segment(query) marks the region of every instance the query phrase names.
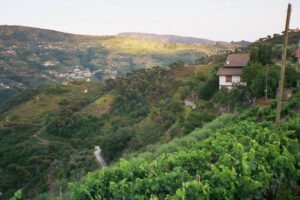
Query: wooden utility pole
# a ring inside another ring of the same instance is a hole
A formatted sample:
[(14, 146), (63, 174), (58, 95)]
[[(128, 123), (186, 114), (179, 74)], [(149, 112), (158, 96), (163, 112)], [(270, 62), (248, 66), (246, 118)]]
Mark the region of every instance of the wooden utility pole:
[(265, 66), (266, 70), (266, 77), (265, 80), (266, 78), (265, 83), (265, 102), (267, 102), (268, 96), (268, 66), (267, 65)]
[(288, 40), (289, 25), (291, 12), (291, 5), (289, 2), (288, 7), (286, 22), (285, 31), (284, 44), (284, 48), (282, 56), (282, 62), (280, 78), (279, 86), (279, 90), (277, 100), (276, 119), (275, 124), (275, 126), (276, 132), (279, 128), (280, 116), (281, 112), (281, 108), (283, 92), (284, 82), (285, 75), (286, 59), (287, 50)]
[[(297, 72), (300, 72), (300, 41), (299, 39), (298, 48), (298, 53), (297, 68)], [(300, 85), (300, 80), (297, 80), (297, 86), (299, 89)]]

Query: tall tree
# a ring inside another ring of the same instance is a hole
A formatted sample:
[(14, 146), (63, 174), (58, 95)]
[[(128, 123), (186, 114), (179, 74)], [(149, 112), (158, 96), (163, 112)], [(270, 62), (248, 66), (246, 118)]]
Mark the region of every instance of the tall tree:
[(252, 48), (250, 52), (250, 61), (253, 62), (257, 62), (262, 64), (263, 65), (267, 65), (272, 63), (272, 59), (271, 61), (272, 55), (272, 49), (271, 45), (267, 44), (259, 44), (259, 45)]

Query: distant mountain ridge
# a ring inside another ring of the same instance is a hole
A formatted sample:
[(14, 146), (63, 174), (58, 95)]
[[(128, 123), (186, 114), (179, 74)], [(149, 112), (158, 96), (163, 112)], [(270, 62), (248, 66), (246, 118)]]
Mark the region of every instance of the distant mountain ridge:
[(125, 33), (120, 33), (115, 36), (122, 37), (134, 38), (144, 40), (151, 40), (161, 42), (179, 43), (194, 44), (210, 44), (215, 42), (215, 41), (207, 39), (202, 38), (190, 37), (181, 36), (173, 35), (168, 35), (154, 34), (148, 33), (130, 32), (123, 32)]
[[(80, 35), (24, 26), (16, 26), (0, 25), (0, 103), (17, 93), (25, 89), (38, 88), (48, 85), (77, 80), (100, 80), (102, 81), (119, 76), (123, 76), (127, 73), (140, 68), (150, 68), (154, 66), (166, 66), (181, 59), (186, 64), (190, 65), (194, 64), (197, 60), (216, 53), (216, 50), (223, 51), (233, 51), (238, 45), (226, 43), (217, 45), (213, 44), (197, 44), (175, 43), (143, 40), (139, 39), (114, 36), (100, 36)], [(170, 41), (180, 41), (174, 36), (175, 39), (167, 39)]]

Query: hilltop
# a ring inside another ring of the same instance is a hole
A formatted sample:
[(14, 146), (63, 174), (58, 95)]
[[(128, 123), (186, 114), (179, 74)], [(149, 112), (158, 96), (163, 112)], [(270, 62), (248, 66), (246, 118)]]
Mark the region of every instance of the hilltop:
[(162, 66), (166, 67), (177, 60), (181, 60), (187, 64), (193, 64), (197, 60), (220, 51), (232, 51), (239, 45), (233, 44), (221, 44), (223, 45), (201, 44), (165, 43), (156, 41), (147, 41), (138, 39), (113, 36), (90, 36), (70, 34), (49, 30), (28, 27), (16, 26), (0, 26), (0, 101), (3, 101), (9, 97), (25, 89), (32, 88), (39, 88), (51, 84), (60, 83), (75, 80), (104, 80), (124, 75), (129, 72), (141, 68), (150, 68), (156, 66)]
[(152, 34), (148, 33), (130, 32), (123, 32), (125, 33), (120, 33), (116, 35), (120, 37), (135, 38), (143, 40), (150, 40), (167, 43), (177, 43), (196, 44), (213, 44), (215, 41), (207, 39), (191, 37), (187, 37), (174, 35), (168, 35)]
[[(255, 47), (261, 45), (265, 45), (269, 47), (271, 47), (272, 53), (274, 58), (278, 59), (276, 60), (281, 60), (282, 58), (282, 47), (284, 39), (284, 35), (280, 34), (274, 34), (272, 35), (273, 36), (269, 35), (263, 38), (259, 38), (259, 39), (250, 45), (253, 47)], [(297, 29), (293, 30), (291, 30), (289, 31), (288, 40), (287, 55), (287, 59), (293, 62), (296, 60), (294, 55), (296, 50), (298, 49), (298, 44), (300, 40), (300, 31)]]

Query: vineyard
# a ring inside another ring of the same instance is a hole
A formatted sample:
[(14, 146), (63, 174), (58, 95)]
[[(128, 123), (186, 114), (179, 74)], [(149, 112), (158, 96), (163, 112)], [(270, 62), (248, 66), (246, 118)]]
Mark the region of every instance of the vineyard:
[(283, 112), (287, 119), (281, 125), (281, 130), (277, 132), (274, 129), (272, 104), (262, 109), (256, 108), (249, 109), (239, 117), (229, 115), (221, 116), (212, 122), (182, 138), (163, 146), (153, 153), (145, 153), (129, 160), (121, 159), (119, 163), (111, 167), (106, 168), (98, 172), (89, 173), (86, 178), (80, 185), (70, 184), (71, 192), (71, 199), (193, 199), (290, 199), (298, 192), (295, 188), (299, 183), (299, 169), (300, 153), (299, 149), (300, 115), (294, 110), (299, 108), (300, 93), (298, 92), (290, 102), (285, 104)]

